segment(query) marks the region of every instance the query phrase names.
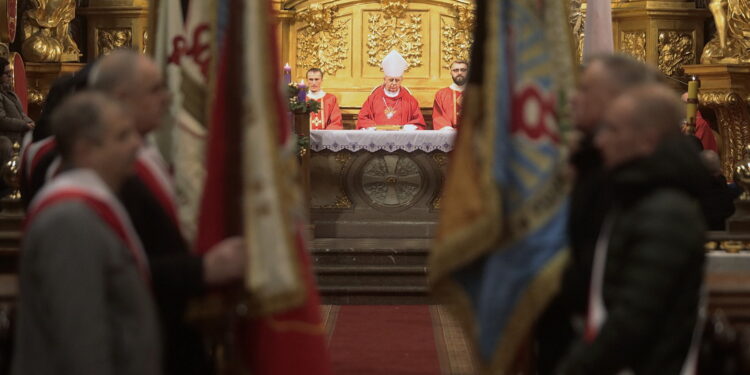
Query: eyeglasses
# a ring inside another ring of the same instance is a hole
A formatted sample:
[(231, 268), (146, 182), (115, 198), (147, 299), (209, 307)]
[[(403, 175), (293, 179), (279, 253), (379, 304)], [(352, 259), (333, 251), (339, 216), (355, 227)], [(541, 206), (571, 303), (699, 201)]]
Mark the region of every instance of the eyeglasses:
[(464, 73), (468, 71), (468, 69), (466, 68), (455, 68), (450, 71), (455, 72), (464, 72)]

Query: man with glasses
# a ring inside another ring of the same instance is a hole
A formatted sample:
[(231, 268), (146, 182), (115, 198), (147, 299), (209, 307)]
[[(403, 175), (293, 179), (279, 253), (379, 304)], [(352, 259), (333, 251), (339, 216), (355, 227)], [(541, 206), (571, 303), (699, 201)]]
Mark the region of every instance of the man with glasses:
[(450, 66), (450, 71), (453, 82), (450, 86), (440, 89), (435, 96), (433, 108), (433, 129), (436, 130), (457, 128), (459, 122), (462, 106), (462, 95), (467, 81), (468, 69), (468, 63), (463, 60), (456, 60)]

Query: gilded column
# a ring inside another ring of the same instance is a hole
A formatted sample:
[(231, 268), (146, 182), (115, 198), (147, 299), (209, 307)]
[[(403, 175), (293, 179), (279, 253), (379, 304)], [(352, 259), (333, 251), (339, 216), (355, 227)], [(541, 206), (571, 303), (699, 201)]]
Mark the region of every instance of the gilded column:
[(114, 50), (123, 47), (132, 48), (145, 53), (148, 43), (148, 14), (149, 4), (148, 0), (90, 0), (89, 5), (81, 9), (80, 13), (86, 17), (88, 26), (87, 37), (89, 62)]

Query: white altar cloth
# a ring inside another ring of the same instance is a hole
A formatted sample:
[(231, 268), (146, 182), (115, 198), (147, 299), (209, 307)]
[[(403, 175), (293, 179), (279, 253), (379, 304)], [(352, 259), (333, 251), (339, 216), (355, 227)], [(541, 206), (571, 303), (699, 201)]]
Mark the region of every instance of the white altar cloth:
[(354, 152), (362, 150), (373, 152), (383, 150), (389, 152), (400, 150), (409, 152), (420, 151), (428, 152), (437, 151), (448, 152), (452, 150), (456, 133), (447, 131), (377, 131), (355, 130), (312, 130), (310, 137), (310, 148), (314, 151), (330, 150), (335, 152), (343, 150), (348, 150)]

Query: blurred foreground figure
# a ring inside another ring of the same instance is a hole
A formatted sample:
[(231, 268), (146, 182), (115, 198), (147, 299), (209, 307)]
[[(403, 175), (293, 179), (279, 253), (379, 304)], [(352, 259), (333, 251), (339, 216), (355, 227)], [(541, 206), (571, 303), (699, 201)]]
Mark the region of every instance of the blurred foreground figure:
[(594, 137), (607, 110), (617, 96), (633, 86), (656, 81), (660, 74), (644, 64), (626, 55), (597, 55), (587, 59), (571, 101), (573, 122), (581, 138), (570, 158), (570, 163), (576, 175), (571, 193), (569, 227), (570, 259), (564, 270), (561, 291), (549, 306), (537, 325), (538, 367), (540, 374), (549, 374), (553, 372), (577, 335), (573, 326), (573, 321), (580, 321), (586, 312), (587, 304), (587, 292), (589, 288), (595, 243), (604, 217), (611, 204), (611, 189), (606, 186), (605, 173), (600, 152), (594, 145)]
[(158, 66), (149, 58), (132, 51), (117, 50), (102, 58), (93, 68), (89, 81), (92, 88), (105, 92), (117, 100), (134, 115), (136, 129), (143, 141), (136, 162), (136, 173), (125, 181), (119, 196), (144, 246), (153, 276), (153, 290), (159, 310), (165, 344), (165, 373), (185, 375), (210, 373), (211, 368), (201, 335), (184, 320), (189, 298), (201, 295), (207, 287), (241, 279), (245, 265), (243, 244), (239, 238), (230, 238), (219, 243), (204, 256), (192, 255), (189, 245), (183, 236), (178, 222), (172, 181), (165, 162), (157, 148), (146, 140), (149, 133), (161, 125), (170, 99), (168, 91)]
[(100, 94), (84, 93), (70, 98), (55, 111), (52, 123), (62, 161), (62, 172), (54, 181), (41, 190), (30, 206), (21, 255), (21, 286), (13, 374), (117, 374), (148, 375), (161, 373), (161, 355), (157, 317), (149, 285), (151, 278), (147, 261), (140, 242), (124, 209), (115, 195), (132, 170), (140, 140), (131, 117), (118, 105)]
[(595, 140), (612, 187), (612, 204), (606, 214), (595, 248), (584, 335), (563, 362), (560, 374), (615, 374), (629, 369), (636, 374), (680, 374), (685, 369), (695, 367), (694, 337), (703, 275), (705, 226), (698, 201), (704, 192), (708, 174), (694, 149), (679, 132), (684, 110), (678, 98), (667, 86), (648, 84), (628, 91), (616, 99), (608, 109)]

